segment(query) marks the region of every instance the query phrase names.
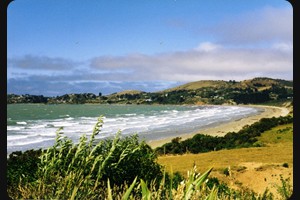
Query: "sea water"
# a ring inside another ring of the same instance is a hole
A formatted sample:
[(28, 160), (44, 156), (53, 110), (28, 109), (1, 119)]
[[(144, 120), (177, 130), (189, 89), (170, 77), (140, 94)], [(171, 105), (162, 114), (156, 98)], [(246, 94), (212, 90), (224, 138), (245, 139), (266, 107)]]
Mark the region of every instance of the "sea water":
[(95, 125), (99, 116), (102, 116), (104, 123), (100, 133), (95, 138), (102, 139), (112, 137), (120, 130), (122, 136), (133, 134), (138, 134), (140, 139), (148, 140), (153, 140), (162, 139), (168, 137), (175, 137), (198, 130), (217, 123), (223, 123), (257, 114), (262, 111), (260, 108), (232, 106), (189, 106), (167, 105), (109, 105), (81, 104), (77, 105), (63, 104), (54, 105), (36, 104), (7, 104), (7, 153), (32, 149), (43, 149), (53, 145), (55, 140), (56, 132), (60, 127), (63, 127), (63, 134), (71, 139), (76, 143), (80, 137), (84, 134), (88, 136), (92, 134)]

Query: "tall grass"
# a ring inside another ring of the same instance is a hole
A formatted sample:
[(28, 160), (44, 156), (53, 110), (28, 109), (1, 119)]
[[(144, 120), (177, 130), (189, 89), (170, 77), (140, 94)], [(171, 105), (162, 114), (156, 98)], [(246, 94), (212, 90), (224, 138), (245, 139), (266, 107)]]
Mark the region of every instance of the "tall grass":
[(62, 128), (57, 131), (55, 143), (52, 147), (42, 152), (39, 158), (38, 168), (32, 179), (26, 178), (21, 179), (14, 190), (8, 189), (9, 196), (13, 199), (68, 199), (72, 200), (77, 199), (104, 199), (111, 200), (120, 199), (124, 200), (133, 199), (141, 199), (148, 200), (157, 199), (178, 200), (203, 199), (207, 200), (222, 199), (271, 199), (272, 196), (266, 192), (263, 197), (255, 195), (253, 192), (235, 191), (224, 187), (220, 188), (218, 184), (208, 185), (209, 175), (213, 168), (209, 168), (206, 172), (202, 173), (197, 172), (196, 166), (188, 173), (188, 177), (179, 183), (176, 174), (164, 172), (160, 165), (155, 162), (155, 155), (153, 150), (143, 142), (139, 142), (136, 136), (132, 136), (126, 139), (121, 139), (121, 134), (119, 131), (112, 140), (104, 140), (96, 142), (95, 137), (99, 134), (103, 124), (102, 117), (99, 118), (89, 139), (86, 135), (81, 136), (79, 141), (76, 145), (67, 137), (63, 135)]
[[(143, 199), (155, 197), (157, 199), (167, 195), (169, 199), (172, 199), (172, 186), (166, 186), (166, 173), (162, 173), (161, 169), (157, 163), (151, 163), (154, 159), (154, 152), (151, 153), (144, 142), (137, 142), (136, 137), (132, 137), (128, 140), (121, 140), (120, 132), (117, 133), (113, 140), (103, 140), (96, 143), (95, 138), (99, 133), (103, 124), (102, 117), (100, 117), (95, 125), (92, 135), (88, 139), (86, 135), (81, 136), (78, 144), (74, 144), (68, 137), (64, 136), (61, 127), (56, 133), (56, 137), (55, 144), (41, 154), (37, 172), (36, 180), (25, 182), (21, 180), (15, 193), (10, 193), (10, 197), (14, 199), (97, 199), (101, 198), (112, 199), (126, 199), (139, 198)], [(130, 169), (138, 168), (138, 165), (148, 166), (153, 165), (151, 169), (144, 173), (144, 177), (136, 175), (132, 181), (121, 184), (111, 175), (110, 171), (114, 171), (118, 174), (123, 169), (125, 164), (130, 166), (130, 161), (134, 162), (132, 167), (129, 169), (125, 167), (126, 171), (121, 172), (125, 175), (121, 179), (126, 177), (131, 173)], [(190, 197), (195, 189), (194, 184), (198, 185), (204, 182), (204, 178), (206, 178), (211, 170), (210, 170), (202, 176), (202, 179), (192, 179), (185, 183), (190, 185), (184, 191), (187, 200)], [(151, 173), (158, 176), (154, 177), (148, 177)], [(145, 191), (152, 192), (145, 196)], [(147, 188), (148, 182), (151, 189)], [(140, 154), (135, 154), (140, 151)], [(111, 186), (111, 179), (113, 183)]]

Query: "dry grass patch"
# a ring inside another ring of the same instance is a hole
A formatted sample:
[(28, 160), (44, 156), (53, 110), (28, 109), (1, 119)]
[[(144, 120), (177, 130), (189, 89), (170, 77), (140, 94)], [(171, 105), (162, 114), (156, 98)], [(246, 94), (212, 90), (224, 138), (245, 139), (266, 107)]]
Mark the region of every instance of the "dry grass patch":
[(224, 87), (228, 86), (228, 83), (225, 81), (205, 80), (200, 81), (192, 82), (182, 85), (169, 89), (163, 91), (163, 92), (167, 92), (179, 90), (194, 90), (206, 87)]
[(266, 163), (264, 164), (273, 163), (280, 164), (287, 163), (291, 167), (293, 163), (293, 158), (292, 154), (293, 150), (292, 146), (284, 145), (279, 144), (266, 147), (247, 148), (227, 150), (223, 150), (205, 153), (195, 154), (173, 155), (160, 156), (158, 159), (158, 162), (163, 165), (169, 170), (172, 166), (173, 171), (178, 171), (184, 175), (188, 169), (196, 165), (199, 171), (205, 171), (208, 166), (213, 166), (215, 171), (218, 169), (222, 169), (229, 166), (237, 166), (241, 163), (245, 162)]
[[(161, 156), (157, 159), (159, 163), (166, 167), (167, 170), (179, 171), (182, 175), (186, 176), (186, 171), (194, 165), (196, 165), (199, 171), (205, 171), (209, 167), (215, 167), (211, 174), (212, 177), (216, 177), (221, 181), (225, 182), (231, 187), (235, 189), (240, 188), (249, 188), (258, 193), (263, 193), (267, 187), (272, 193), (277, 194), (276, 185), (281, 185), (280, 177), (288, 178), (293, 182), (293, 124), (289, 124), (276, 127), (269, 131), (264, 132), (258, 139), (267, 146), (263, 147), (259, 147), (225, 150), (196, 154), (172, 155)], [(224, 173), (225, 168), (230, 170), (230, 175)]]

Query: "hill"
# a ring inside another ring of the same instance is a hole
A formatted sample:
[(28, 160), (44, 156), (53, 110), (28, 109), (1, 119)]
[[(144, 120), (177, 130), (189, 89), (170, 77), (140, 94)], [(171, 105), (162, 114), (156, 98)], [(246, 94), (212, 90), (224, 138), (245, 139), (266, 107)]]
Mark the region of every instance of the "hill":
[(92, 93), (72, 94), (67, 94), (55, 97), (45, 97), (41, 95), (23, 95), (7, 94), (7, 103), (49, 103), (56, 104), (60, 103), (77, 104), (89, 103), (106, 104), (210, 104), (217, 105), (228, 104), (232, 105), (239, 104), (283, 104), (287, 101), (291, 102), (293, 97), (293, 81), (261, 77), (242, 81), (239, 82), (234, 80), (227, 81), (221, 80), (203, 80), (189, 83), (179, 86), (156, 92), (146, 92), (135, 90), (128, 90), (103, 96), (100, 92), (98, 96)]
[(224, 88), (230, 88), (243, 89), (250, 88), (260, 90), (268, 89), (275, 86), (280, 87), (294, 88), (293, 87), (293, 81), (284, 80), (280, 79), (273, 79), (265, 77), (259, 77), (251, 79), (240, 81), (240, 82), (233, 80), (228, 81), (218, 80), (204, 80), (193, 82), (192, 82), (185, 84), (172, 88), (161, 91), (162, 92), (168, 92), (184, 90), (197, 90), (205, 88), (213, 88), (217, 89)]
[(137, 94), (146, 93), (144, 91), (134, 90), (126, 90), (116, 93), (110, 95), (110, 96), (115, 95), (133, 95)]
[(207, 87), (215, 87), (213, 88), (227, 87), (229, 86), (228, 82), (220, 80), (219, 81), (211, 80), (204, 80), (200, 81), (192, 82), (185, 84), (172, 88), (161, 91), (162, 92), (169, 92), (183, 90), (195, 90)]

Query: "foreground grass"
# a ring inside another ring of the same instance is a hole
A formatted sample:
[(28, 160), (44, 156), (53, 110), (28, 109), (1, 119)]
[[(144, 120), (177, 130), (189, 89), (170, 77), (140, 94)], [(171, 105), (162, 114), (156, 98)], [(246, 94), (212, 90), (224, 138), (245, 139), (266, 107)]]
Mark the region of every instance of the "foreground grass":
[[(120, 133), (117, 133), (115, 138), (96, 143), (95, 136), (99, 133), (103, 123), (100, 117), (90, 138), (83, 135), (78, 144), (74, 144), (69, 138), (63, 136), (59, 129), (57, 132), (57, 137), (54, 146), (45, 151), (39, 152), (38, 160), (28, 160), (28, 158), (22, 157), (26, 160), (33, 166), (37, 165), (35, 170), (24, 163), (20, 162), (16, 167), (12, 161), (8, 166), (8, 176), (11, 181), (7, 190), (9, 195), (13, 199), (125, 199), (198, 199), (203, 199), (207, 200), (220, 199), (243, 199), (247, 200), (264, 199), (273, 199), (273, 195), (268, 190), (264, 190), (260, 195), (251, 190), (243, 188), (236, 190), (220, 183), (218, 179), (210, 179), (208, 176), (214, 171), (220, 170), (222, 166), (220, 162), (222, 157), (219, 153), (225, 152), (230, 150), (214, 152), (210, 155), (211, 162), (206, 161), (207, 157), (198, 158), (197, 156), (206, 154), (176, 156), (160, 157), (159, 162), (164, 158), (178, 158), (173, 166), (186, 166), (184, 172), (188, 172), (184, 178), (173, 172), (182, 170), (174, 168), (170, 169), (166, 172), (161, 165), (156, 162), (156, 156), (151, 148), (143, 142), (139, 142), (137, 136), (120, 138)], [(237, 160), (241, 160), (251, 154), (251, 148), (247, 148), (245, 153), (233, 153), (233, 156), (227, 156), (227, 165), (238, 164)], [(286, 140), (286, 146), (291, 143), (292, 138), (287, 136), (292, 132), (291, 128), (286, 126), (276, 130), (276, 134), (285, 135), (281, 137), (275, 137), (279, 140)], [(261, 142), (267, 147), (253, 148), (253, 151), (261, 149), (274, 147), (283, 144), (274, 142), (271, 138), (276, 136), (271, 137), (261, 138)], [(281, 190), (281, 196), (287, 198), (291, 191), (287, 180), (282, 179), (282, 186), (278, 188)], [(292, 166), (292, 160), (285, 156), (284, 167)], [(9, 155), (9, 159), (18, 159), (18, 154)], [(231, 176), (231, 169), (223, 170), (226, 175)], [(189, 165), (188, 160), (182, 159), (185, 157), (194, 162)], [(26, 167), (15, 173), (20, 166)], [(183, 163), (187, 163), (189, 166), (181, 164)], [(277, 153), (287, 152), (286, 150)], [(196, 156), (193, 161), (192, 156)], [(259, 170), (264, 170), (264, 168), (259, 168)], [(211, 157), (214, 153), (215, 157)]]
[[(269, 186), (270, 190), (276, 193), (276, 188), (270, 186), (275, 184), (280, 184), (280, 175), (284, 175), (288, 178), (292, 179), (293, 159), (293, 124), (288, 124), (286, 125), (281, 125), (274, 128), (261, 134), (261, 136), (257, 137), (258, 141), (264, 147), (256, 147), (236, 149), (215, 151), (205, 153), (195, 154), (174, 155), (160, 156), (158, 158), (158, 162), (169, 170), (178, 171), (183, 175), (186, 176), (186, 172), (191, 166), (196, 165), (200, 171), (204, 170), (208, 166), (213, 166), (214, 169), (210, 175), (214, 176), (237, 189), (237, 185), (241, 186), (253, 186), (252, 189), (256, 189), (254, 186), (262, 182)], [(229, 168), (231, 170), (231, 174), (234, 174), (233, 177), (226, 177), (224, 170)], [(241, 174), (245, 175), (246, 170), (254, 176), (249, 175), (247, 180), (244, 176), (242, 180)], [(257, 172), (264, 173), (262, 180), (258, 179)], [(276, 181), (269, 184), (267, 184), (270, 179), (276, 176)], [(257, 188), (256, 192), (262, 192), (264, 188)], [(252, 185), (246, 183), (250, 182), (253, 181)]]
[[(189, 172), (189, 177), (179, 183), (173, 173), (169, 174), (161, 171), (161, 166), (154, 162), (156, 157), (152, 149), (143, 142), (138, 142), (137, 136), (127, 137), (123, 139), (120, 138), (120, 132), (118, 132), (113, 140), (105, 140), (95, 144), (95, 136), (99, 133), (103, 123), (100, 117), (90, 138), (88, 138), (85, 135), (81, 136), (79, 143), (75, 144), (58, 130), (56, 140), (54, 145), (45, 151), (39, 152), (36, 169), (31, 168), (21, 169), (16, 175), (13, 170), (16, 169), (13, 162), (8, 162), (8, 171), (7, 176), (10, 181), (7, 190), (9, 197), (13, 199), (107, 199), (123, 199), (121, 200), (133, 199), (215, 199), (223, 194), (218, 194), (218, 189), (214, 186), (210, 188), (206, 185), (206, 181), (212, 169), (206, 170), (203, 174), (198, 172), (195, 169)], [(8, 159), (16, 159), (17, 155), (13, 154)], [(34, 166), (28, 158), (24, 158), (33, 166)], [(20, 163), (19, 168), (26, 165)]]

